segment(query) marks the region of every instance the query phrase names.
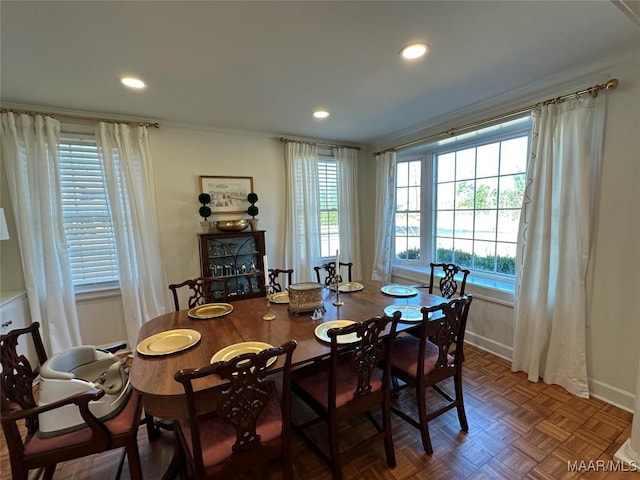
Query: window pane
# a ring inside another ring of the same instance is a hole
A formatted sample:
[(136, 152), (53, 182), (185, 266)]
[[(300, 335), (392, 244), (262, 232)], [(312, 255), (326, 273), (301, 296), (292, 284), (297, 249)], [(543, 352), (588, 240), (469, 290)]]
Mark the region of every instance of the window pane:
[(527, 154), (528, 142), (528, 137), (520, 137), (514, 139), (505, 141), (501, 143), (501, 150), (500, 175), (516, 173), (526, 173)]
[(402, 259), (407, 259), (408, 254), (407, 249), (408, 251), (407, 242), (407, 237), (396, 237), (395, 242), (396, 253), (396, 257)]
[(437, 181), (438, 183), (455, 180), (455, 152), (441, 155), (437, 157)]
[(395, 219), (396, 231), (396, 235), (400, 235), (405, 236), (408, 234), (408, 213), (396, 213)]
[(463, 150), (456, 153), (456, 180), (467, 179), (471, 179), (475, 178), (475, 148), (470, 148), (472, 149)]
[(443, 263), (453, 263), (453, 239), (436, 238), (436, 262)]
[(452, 182), (437, 184), (437, 204), (436, 208), (439, 210), (446, 209), (453, 209), (454, 207), (455, 190), (454, 189), (455, 184)]
[(496, 218), (497, 210), (487, 210), (485, 211), (476, 211), (475, 216), (475, 238), (481, 240), (485, 240), (496, 241)]
[(453, 235), (454, 216), (453, 212), (449, 211), (437, 212), (436, 225), (436, 236), (443, 236), (452, 237)]
[(414, 162), (409, 162), (409, 179), (408, 183), (412, 186), (419, 186), (421, 182), (421, 162), (417, 161), (412, 161)]
[(408, 188), (398, 188), (396, 192), (396, 211), (404, 211), (408, 209)]
[(420, 237), (420, 213), (411, 212), (407, 214), (407, 233), (409, 236), (413, 236)]
[(474, 187), (475, 183), (472, 179), (471, 181), (466, 181), (456, 182), (455, 185), (456, 192), (455, 195), (455, 208), (460, 209), (473, 209), (475, 202), (475, 194)]
[(494, 271), (495, 267), (495, 249), (496, 247), (494, 242), (474, 241), (474, 253), (473, 268), (486, 271)]
[(497, 176), (499, 171), (499, 143), (494, 143), (478, 147), (477, 152), (477, 171), (476, 173), (478, 178), (493, 176)]
[(408, 186), (408, 180), (409, 176), (408, 174), (409, 166), (409, 162), (398, 162), (396, 171), (397, 173), (396, 178), (398, 187), (404, 187)]
[(415, 211), (420, 209), (420, 187), (408, 187), (408, 210), (413, 210)]
[(498, 213), (498, 224), (497, 241), (516, 242), (517, 240), (517, 235), (519, 224), (520, 210), (500, 210)]
[(454, 233), (455, 237), (460, 238), (473, 238), (474, 220), (474, 211), (455, 211), (455, 226)]
[(495, 176), (494, 178), (487, 178), (476, 181), (475, 208), (478, 209), (495, 209), (497, 206), (498, 180)]
[(499, 273), (511, 275), (515, 275), (516, 244), (504, 243), (497, 243), (497, 273)]
[(454, 255), (453, 262), (461, 266), (468, 267), (472, 267), (472, 253), (473, 241), (469, 240), (454, 239)]
[(420, 238), (416, 237), (408, 237), (407, 242), (407, 246), (408, 248), (406, 254), (406, 260), (420, 260)]
[(524, 194), (526, 178), (525, 174), (518, 175), (512, 175), (500, 177), (499, 184), (499, 208), (521, 208)]

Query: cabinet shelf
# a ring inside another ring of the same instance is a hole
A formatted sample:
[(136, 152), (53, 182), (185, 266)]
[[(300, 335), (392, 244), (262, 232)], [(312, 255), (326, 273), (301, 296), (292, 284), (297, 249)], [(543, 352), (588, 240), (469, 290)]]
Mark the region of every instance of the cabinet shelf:
[(264, 270), (263, 260), (265, 249), (264, 231), (252, 231), (248, 232), (236, 232), (205, 234), (198, 234), (201, 271), (202, 276), (210, 277), (214, 279), (211, 287), (214, 294), (214, 298), (222, 300), (232, 300), (262, 296), (266, 294), (264, 287)]

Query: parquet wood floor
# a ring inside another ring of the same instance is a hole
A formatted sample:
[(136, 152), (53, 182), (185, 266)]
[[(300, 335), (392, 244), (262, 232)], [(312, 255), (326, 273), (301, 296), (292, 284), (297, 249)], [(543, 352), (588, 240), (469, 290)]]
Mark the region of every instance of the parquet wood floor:
[[(561, 387), (529, 382), (524, 373), (511, 373), (509, 362), (466, 344), (464, 369), (465, 403), (470, 428), (468, 433), (460, 432), (455, 409), (429, 423), (434, 451), (433, 455), (424, 454), (418, 431), (393, 415), (394, 441), (398, 466), (393, 469), (387, 469), (382, 445), (377, 445), (347, 460), (343, 468), (344, 478), (348, 480), (403, 480), (407, 479), (452, 480), (522, 479), (535, 480), (640, 480), (640, 472), (604, 471), (605, 462), (598, 465), (597, 461), (609, 462), (617, 450), (630, 436), (632, 414), (597, 399), (580, 399), (569, 394)], [(115, 451), (59, 465), (54, 479), (114, 479), (121, 452)], [(145, 427), (141, 427), (139, 435), (140, 450), (145, 478), (154, 480), (160, 478), (170, 460), (173, 447), (173, 435), (163, 431), (161, 439), (150, 444), (147, 440)], [(331, 478), (330, 473), (311, 451), (294, 434), (293, 453), (295, 478), (303, 480), (326, 480)], [(343, 427), (345, 442), (354, 442), (370, 428), (366, 420), (356, 419)], [(2, 438), (0, 461), (0, 480), (10, 479), (10, 470), (5, 444)], [(405, 408), (412, 408), (415, 396), (408, 390), (404, 390), (397, 401), (403, 403)], [(282, 478), (275, 464), (269, 472), (262, 472), (261, 477), (270, 480)], [(568, 463), (585, 461), (582, 471), (570, 471)], [(318, 442), (323, 442), (323, 430), (317, 429)], [(301, 405), (294, 403), (294, 411), (298, 416)], [(438, 400), (435, 396), (429, 399), (431, 405)], [(124, 478), (129, 478), (125, 461)]]

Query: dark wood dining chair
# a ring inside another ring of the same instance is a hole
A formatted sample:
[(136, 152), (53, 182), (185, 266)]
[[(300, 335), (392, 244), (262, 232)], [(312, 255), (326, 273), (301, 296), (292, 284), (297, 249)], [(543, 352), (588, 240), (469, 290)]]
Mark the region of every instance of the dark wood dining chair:
[(339, 262), (339, 268), (336, 272), (336, 265), (335, 261), (331, 261), (319, 266), (313, 266), (316, 275), (317, 283), (320, 283), (327, 287), (335, 284), (336, 280), (336, 276), (338, 276), (341, 283), (343, 282), (343, 278), (340, 272), (345, 268), (347, 271), (347, 277), (349, 282), (352, 282), (352, 274), (353, 262)]
[[(191, 309), (196, 306), (208, 303), (212, 303), (216, 301), (212, 288), (212, 284), (214, 281), (214, 277), (199, 277), (192, 279), (188, 279), (178, 284), (171, 284), (167, 287), (171, 290), (173, 296), (175, 311), (180, 311), (180, 306), (178, 290), (186, 287), (189, 291), (189, 296), (187, 302), (187, 308)], [(225, 282), (225, 292), (224, 297), (228, 297), (227, 284)]]
[[(258, 353), (244, 353), (225, 362), (218, 362), (198, 368), (177, 371), (174, 378), (184, 386), (190, 418), (176, 421), (176, 431), (179, 455), (194, 479), (227, 479), (260, 467), (270, 460), (280, 458), (284, 480), (291, 480), (293, 476), (291, 452), (291, 358), (297, 344), (295, 340), (290, 340), (281, 346), (269, 348)], [(216, 375), (227, 382), (218, 389), (217, 403), (212, 413), (200, 413), (204, 409), (193, 386), (199, 378)], [(285, 355), (282, 375), (268, 377), (267, 365), (270, 359)], [(281, 382), (279, 392), (276, 383), (276, 377)]]
[[(13, 480), (26, 480), (30, 470), (44, 469), (44, 479), (51, 479), (58, 463), (110, 450), (124, 447), (128, 460), (130, 479), (142, 479), (142, 474), (137, 439), (137, 433), (140, 420), (142, 404), (139, 395), (133, 391), (124, 408), (113, 418), (102, 422), (89, 411), (89, 402), (100, 399), (106, 392), (96, 388), (38, 407), (33, 392), (33, 382), (39, 372), (39, 367), (32, 367), (28, 359), (16, 351), (20, 341), (33, 342), (40, 366), (46, 361), (47, 357), (39, 331), (39, 322), (34, 322), (28, 327), (14, 330), (0, 336), (0, 361), (2, 365), (2, 373), (0, 378), (1, 420), (9, 455)], [(39, 433), (38, 414), (75, 405), (87, 426), (60, 435), (41, 437)], [(119, 479), (122, 466), (121, 462), (117, 475)], [(19, 426), (23, 421), (26, 429)]]
[[(294, 270), (292, 269), (269, 269), (269, 281), (272, 291), (272, 293), (281, 292), (294, 282), (292, 281)], [(284, 280), (282, 285), (279, 280), (281, 274)]]
[[(392, 354), (400, 312), (395, 312), (394, 316), (375, 317), (343, 327), (329, 329), (327, 334), (331, 341), (330, 358), (296, 370), (292, 374), (292, 391), (314, 411), (317, 416), (306, 422), (292, 425), (310, 447), (331, 469), (333, 480), (342, 479), (342, 457), (373, 441), (384, 440), (387, 465), (392, 468), (396, 466), (390, 419), (390, 362), (386, 363), (383, 369), (376, 368)], [(366, 414), (377, 432), (344, 451), (340, 452), (339, 423), (361, 414)], [(328, 455), (307, 433), (307, 428), (321, 421), (327, 422), (329, 437)], [(354, 333), (359, 340), (351, 345), (338, 344), (338, 337)], [(378, 406), (381, 410), (381, 425), (376, 421), (370, 411)]]
[[(418, 417), (417, 422), (413, 415), (402, 410), (399, 405), (391, 405), (391, 411), (420, 430), (424, 450), (429, 454), (433, 453), (429, 432), (428, 422), (451, 409), (456, 407), (461, 429), (466, 432), (468, 428), (463, 398), (462, 379), (463, 345), (467, 319), (472, 298), (470, 294), (436, 306), (422, 308), (423, 319), (419, 325), (420, 336), (404, 335), (397, 338), (391, 357), (391, 375), (404, 382), (404, 387), (415, 388)], [(427, 411), (426, 400), (426, 388), (431, 388), (444, 397), (447, 403), (432, 411)], [(453, 378), (454, 391), (452, 395), (437, 384), (449, 378)], [(458, 341), (454, 351), (451, 345)]]
[[(430, 263), (430, 280), (429, 284), (420, 284), (412, 286), (415, 288), (427, 288), (430, 294), (438, 294), (443, 297), (449, 299), (454, 296), (464, 296), (466, 286), (467, 278), (471, 271), (455, 264), (449, 263)], [(439, 278), (437, 287), (438, 291), (434, 290), (437, 278)], [(460, 282), (460, 290), (458, 293), (458, 282)]]
[[(430, 294), (438, 294), (443, 297), (449, 299), (454, 296), (464, 296), (466, 287), (467, 280), (470, 270), (461, 267), (455, 264), (447, 263), (430, 263), (430, 280), (429, 284), (414, 285), (415, 288), (426, 288)], [(415, 336), (419, 336), (418, 328), (414, 328), (407, 331)], [(393, 377), (393, 386), (397, 391), (397, 383), (395, 377)], [(436, 278), (439, 278), (437, 290), (434, 288), (436, 283)], [(461, 291), (458, 294), (458, 285)]]

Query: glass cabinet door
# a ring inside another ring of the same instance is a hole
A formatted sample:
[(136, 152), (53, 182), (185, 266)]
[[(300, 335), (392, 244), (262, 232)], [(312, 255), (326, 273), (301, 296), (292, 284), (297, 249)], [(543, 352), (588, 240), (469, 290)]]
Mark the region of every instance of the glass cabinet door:
[(212, 234), (200, 234), (200, 252), (202, 276), (212, 276), (215, 280), (212, 285), (214, 298), (222, 300), (231, 300), (265, 295), (264, 284), (263, 258), (264, 254), (264, 231), (257, 232)]

